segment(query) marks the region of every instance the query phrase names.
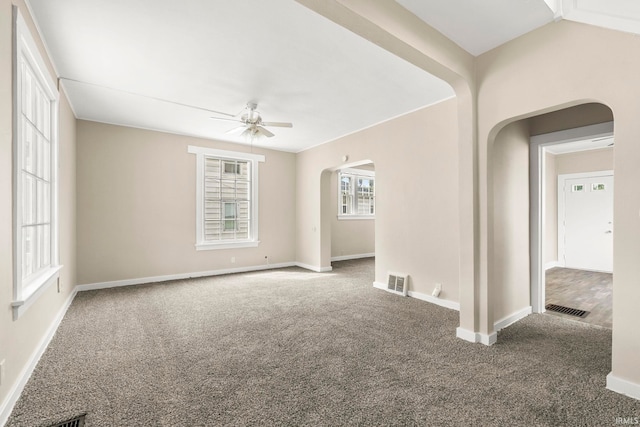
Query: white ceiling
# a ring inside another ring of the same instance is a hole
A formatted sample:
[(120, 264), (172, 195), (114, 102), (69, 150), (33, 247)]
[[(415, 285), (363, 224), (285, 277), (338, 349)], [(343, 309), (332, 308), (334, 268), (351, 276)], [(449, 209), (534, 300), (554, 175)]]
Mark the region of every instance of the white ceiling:
[(395, 0), (424, 21), (439, 31), (467, 51), (475, 56), (479, 55), (517, 37), (555, 20), (554, 13), (544, 0), (446, 0), (442, 1), (406, 0)]
[(78, 118), (243, 143), (243, 137), (226, 135), (226, 131), (238, 125), (230, 122), (211, 120), (209, 109), (236, 114), (250, 101), (256, 101), (264, 121), (294, 123), (293, 128), (270, 128), (277, 136), (255, 142), (275, 149), (297, 152), (453, 96), (454, 92), (449, 85), (291, 0), (256, 1), (252, 0), (190, 0), (182, 3), (172, 0), (145, 0), (125, 1), (103, 0), (29, 0), (31, 7)]
[[(183, 2), (172, 0), (27, 0), (77, 117), (83, 119), (241, 143), (248, 143), (243, 137), (227, 135), (226, 131), (236, 127), (234, 123), (209, 119), (213, 110), (236, 114), (250, 101), (256, 101), (264, 121), (295, 123), (293, 128), (270, 128), (277, 136), (258, 140), (255, 144), (279, 150), (297, 152), (454, 96), (449, 85), (291, 0), (191, 0)], [(636, 0), (397, 0), (397, 2), (476, 56), (560, 17), (619, 30), (640, 33), (640, 2)]]

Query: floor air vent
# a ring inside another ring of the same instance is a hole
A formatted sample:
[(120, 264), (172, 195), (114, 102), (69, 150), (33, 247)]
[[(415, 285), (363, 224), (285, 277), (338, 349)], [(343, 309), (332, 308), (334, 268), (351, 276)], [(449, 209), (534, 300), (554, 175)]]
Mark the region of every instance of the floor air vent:
[(544, 307), (548, 310), (556, 312), (574, 316), (582, 318), (586, 317), (590, 312), (582, 310), (558, 305), (554, 304), (548, 304)]
[(85, 425), (85, 420), (86, 414), (83, 414), (68, 420), (58, 423), (52, 425), (49, 427), (84, 427)]
[(407, 296), (408, 289), (408, 280), (407, 282), (408, 275), (404, 274), (396, 273), (392, 273), (390, 272), (388, 276), (388, 281), (387, 290), (391, 292), (399, 294), (403, 296)]

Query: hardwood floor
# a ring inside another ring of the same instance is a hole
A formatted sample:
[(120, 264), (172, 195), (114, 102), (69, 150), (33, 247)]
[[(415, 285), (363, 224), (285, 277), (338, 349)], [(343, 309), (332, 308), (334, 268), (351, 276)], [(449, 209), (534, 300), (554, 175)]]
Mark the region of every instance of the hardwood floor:
[(591, 312), (586, 317), (581, 318), (551, 311), (545, 311), (549, 314), (610, 328), (612, 327), (612, 274), (555, 267), (546, 271), (546, 304), (556, 304)]

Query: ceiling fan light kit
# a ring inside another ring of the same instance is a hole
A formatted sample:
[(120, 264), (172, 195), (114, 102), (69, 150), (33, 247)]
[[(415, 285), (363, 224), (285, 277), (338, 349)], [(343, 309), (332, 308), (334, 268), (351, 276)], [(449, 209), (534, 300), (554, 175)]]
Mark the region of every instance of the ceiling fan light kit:
[(234, 121), (242, 124), (225, 132), (228, 134), (232, 134), (240, 132), (240, 135), (244, 137), (250, 137), (251, 139), (262, 136), (270, 138), (276, 135), (265, 127), (284, 127), (289, 128), (293, 127), (293, 123), (283, 122), (264, 122), (257, 109), (257, 103), (253, 102), (248, 102), (245, 109), (236, 115), (215, 111), (216, 114), (224, 115), (229, 117), (218, 117), (212, 116), (211, 118), (215, 120)]

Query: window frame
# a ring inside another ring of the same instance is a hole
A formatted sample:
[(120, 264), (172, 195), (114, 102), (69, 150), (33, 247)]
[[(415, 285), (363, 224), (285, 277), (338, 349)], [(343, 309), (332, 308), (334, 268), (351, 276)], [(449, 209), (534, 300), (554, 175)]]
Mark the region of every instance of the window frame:
[[(251, 247), (257, 247), (260, 242), (258, 236), (259, 178), (259, 171), (258, 164), (265, 161), (265, 156), (256, 154), (231, 151), (189, 145), (188, 153), (196, 155), (196, 240), (195, 247), (197, 251), (204, 250), (212, 250)], [(234, 161), (245, 161), (250, 163), (250, 196), (249, 203), (250, 207), (249, 230), (249, 239), (222, 240), (213, 242), (204, 240), (204, 222), (205, 190), (204, 186), (205, 174), (205, 157), (214, 157), (223, 161), (227, 160)]]
[[(44, 60), (30, 31), (18, 8), (13, 6), (13, 25), (14, 37), (12, 63), (13, 117), (12, 123), (13, 131), (13, 157), (12, 161), (13, 191), (12, 199), (13, 209), (13, 299), (12, 303), (13, 319), (17, 320), (51, 285), (59, 280), (59, 273), (62, 267), (59, 262), (59, 241), (58, 230), (59, 226), (58, 203), (58, 120), (59, 94), (55, 83), (49, 72)], [(30, 277), (23, 277), (23, 268), (24, 256), (22, 242), (24, 191), (22, 181), (23, 172), (22, 165), (24, 149), (23, 110), (22, 93), (24, 84), (21, 64), (23, 60), (27, 62), (45, 98), (49, 103), (49, 183), (49, 206), (50, 260), (49, 265), (37, 271)]]
[[(375, 219), (376, 201), (375, 171), (371, 171), (359, 169), (346, 168), (337, 171), (337, 200), (338, 214), (337, 218), (340, 220), (350, 220)], [(373, 195), (374, 203), (374, 214), (357, 214), (358, 202), (358, 179), (369, 179), (374, 181)], [(342, 178), (347, 175), (350, 179), (351, 210), (355, 213), (342, 213), (342, 198), (343, 194), (342, 189)]]

